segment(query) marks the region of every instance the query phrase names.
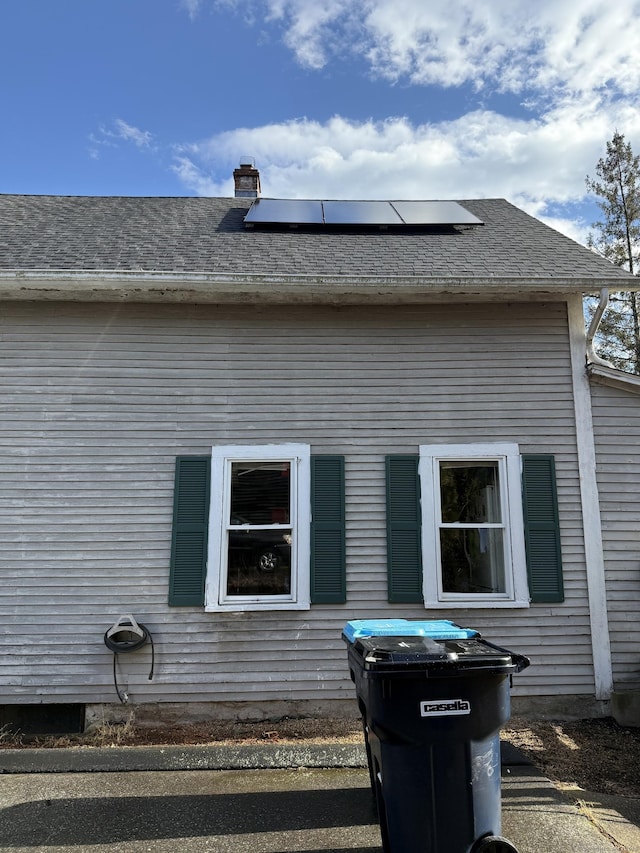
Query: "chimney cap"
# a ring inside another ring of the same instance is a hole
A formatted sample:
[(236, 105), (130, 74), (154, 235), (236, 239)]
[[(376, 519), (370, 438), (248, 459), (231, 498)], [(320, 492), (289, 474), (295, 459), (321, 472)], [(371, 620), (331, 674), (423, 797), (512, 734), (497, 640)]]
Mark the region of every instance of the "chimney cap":
[(242, 155), (239, 162), (240, 168), (246, 168), (244, 167), (255, 168), (255, 158), (251, 156), (247, 155)]

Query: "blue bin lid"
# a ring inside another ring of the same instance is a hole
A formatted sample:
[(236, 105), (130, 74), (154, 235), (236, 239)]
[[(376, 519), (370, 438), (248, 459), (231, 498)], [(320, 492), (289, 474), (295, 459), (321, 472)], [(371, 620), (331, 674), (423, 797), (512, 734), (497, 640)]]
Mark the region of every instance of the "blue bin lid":
[(438, 640), (472, 639), (480, 636), (479, 632), (473, 629), (462, 627), (448, 620), (417, 620), (395, 619), (373, 619), (371, 620), (354, 620), (347, 623), (343, 631), (343, 637), (347, 642), (352, 643), (357, 639), (379, 636), (423, 636)]

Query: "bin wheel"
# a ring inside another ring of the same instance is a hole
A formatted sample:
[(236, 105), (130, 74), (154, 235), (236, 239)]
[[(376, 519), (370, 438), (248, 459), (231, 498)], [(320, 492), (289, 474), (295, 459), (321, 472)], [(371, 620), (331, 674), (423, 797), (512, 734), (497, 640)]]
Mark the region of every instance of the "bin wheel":
[(485, 836), (476, 843), (472, 849), (472, 853), (518, 853), (517, 849), (506, 839), (498, 836)]

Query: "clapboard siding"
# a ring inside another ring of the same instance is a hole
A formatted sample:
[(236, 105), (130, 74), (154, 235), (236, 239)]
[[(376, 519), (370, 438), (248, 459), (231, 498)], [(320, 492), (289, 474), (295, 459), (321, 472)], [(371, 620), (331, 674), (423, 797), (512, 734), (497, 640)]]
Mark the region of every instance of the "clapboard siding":
[(592, 384), (592, 405), (597, 455), (597, 478), (601, 506), (609, 623), (612, 651), (614, 684), (615, 690), (640, 689), (640, 657), (637, 651), (640, 644), (640, 488), (640, 399), (635, 393), (600, 385)]
[[(253, 308), (249, 306), (25, 304), (7, 303), (0, 319), (0, 573), (0, 650), (0, 686), (6, 701), (114, 701), (110, 655), (101, 638), (116, 617), (131, 612), (151, 630), (157, 647), (154, 680), (148, 682), (149, 650), (121, 657), (120, 670), (133, 700), (158, 701), (339, 698), (352, 695), (341, 631), (347, 619), (389, 615), (457, 619), (532, 657), (533, 666), (514, 681), (516, 694), (591, 693), (593, 684), (566, 314), (563, 303), (535, 304), (385, 307)], [(315, 606), (305, 612), (206, 614), (198, 607), (168, 608), (167, 597), (175, 455), (209, 453), (212, 443), (269, 443), (308, 442), (313, 452), (345, 455), (347, 604)], [(427, 611), (418, 606), (387, 604), (384, 456), (389, 453), (415, 453), (420, 443), (517, 441), (522, 452), (555, 454), (559, 487), (566, 602), (521, 610)]]

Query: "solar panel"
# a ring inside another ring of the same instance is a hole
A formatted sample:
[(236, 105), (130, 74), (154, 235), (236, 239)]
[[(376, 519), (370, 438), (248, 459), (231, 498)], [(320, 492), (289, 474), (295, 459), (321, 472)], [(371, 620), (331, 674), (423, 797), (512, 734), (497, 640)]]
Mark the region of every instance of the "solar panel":
[(403, 225), (401, 218), (388, 201), (322, 201), (325, 223), (329, 225)]
[(322, 203), (318, 200), (286, 199), (275, 199), (259, 198), (253, 204), (244, 219), (245, 224), (274, 224), (278, 223), (285, 224), (323, 224)]
[(268, 224), (347, 226), (407, 227), (416, 226), (471, 226), (484, 224), (459, 203), (452, 201), (399, 201), (272, 199), (259, 198), (253, 203), (244, 220), (247, 225)]
[(394, 201), (390, 203), (395, 209), (403, 221), (408, 225), (480, 225), (481, 221), (458, 203), (453, 201)]

